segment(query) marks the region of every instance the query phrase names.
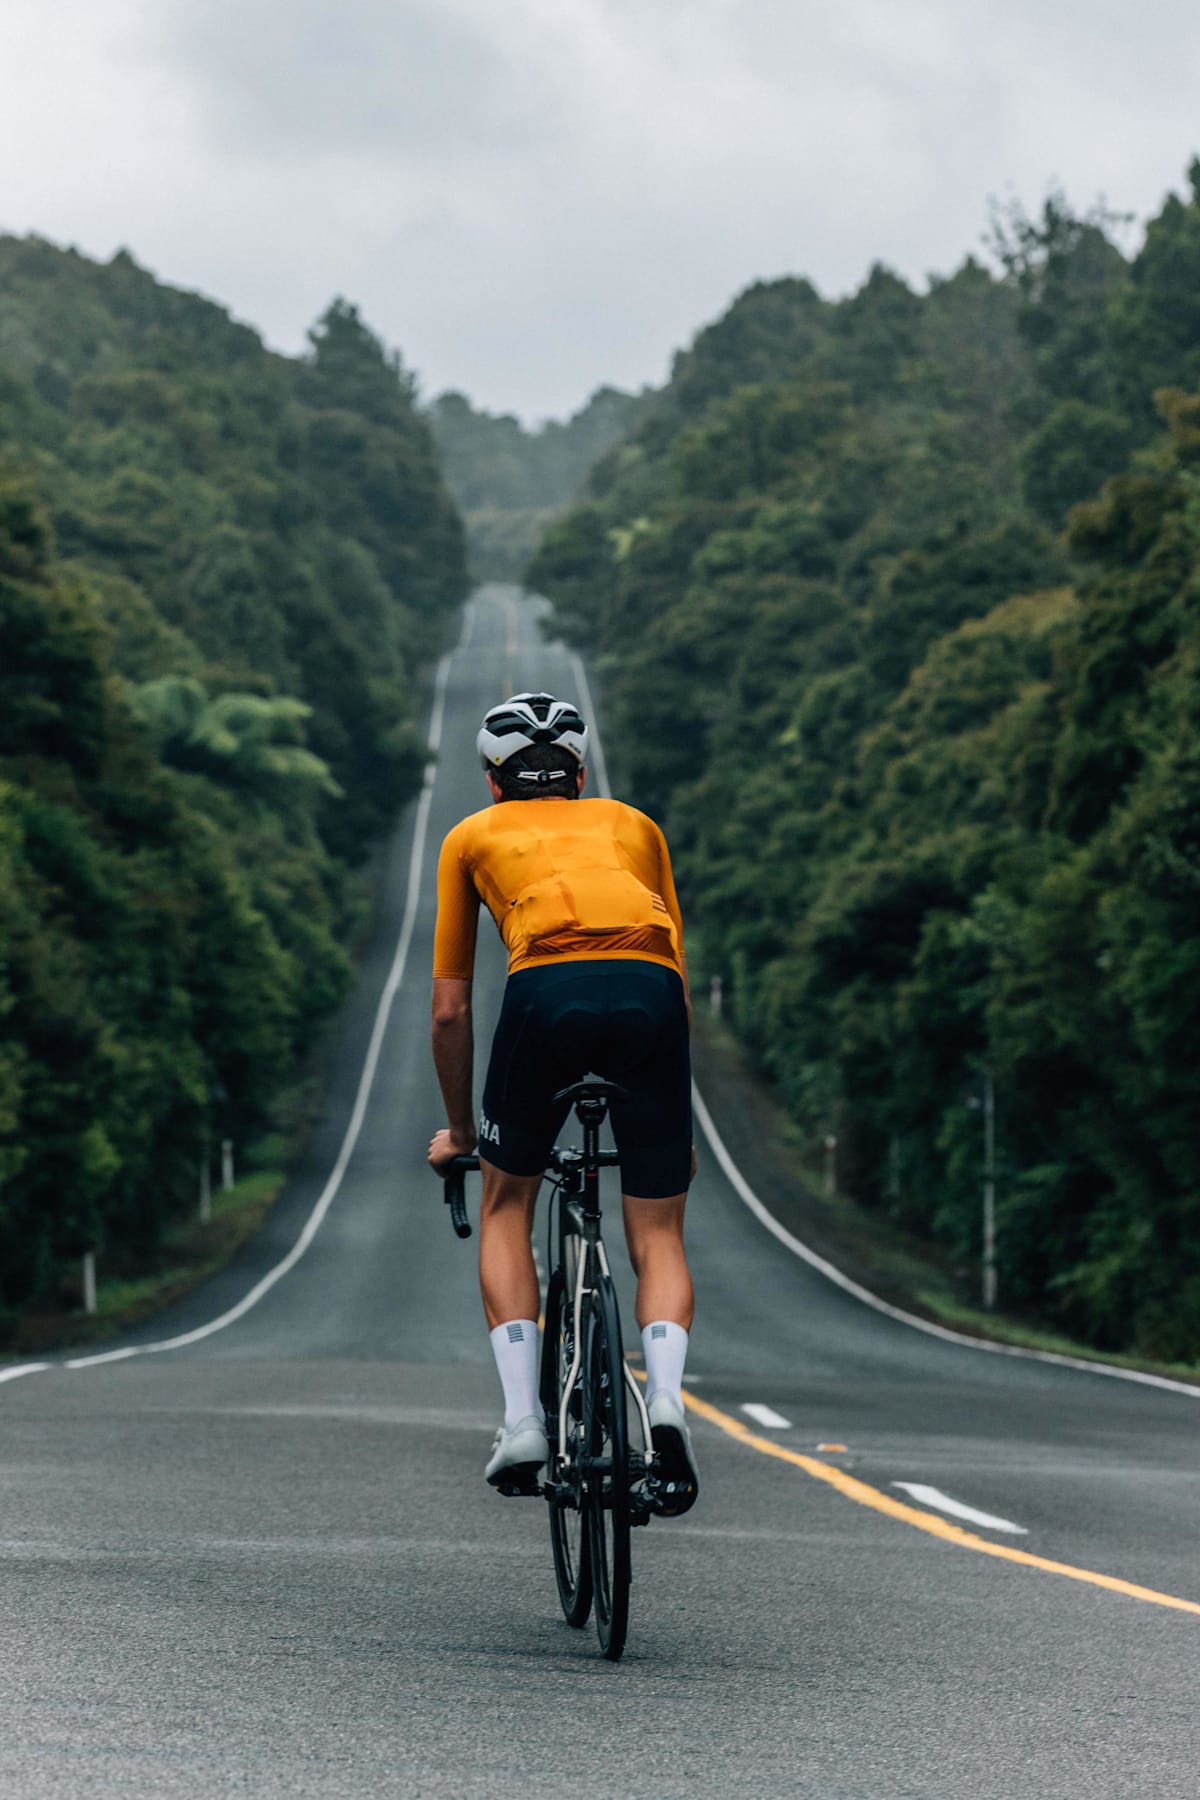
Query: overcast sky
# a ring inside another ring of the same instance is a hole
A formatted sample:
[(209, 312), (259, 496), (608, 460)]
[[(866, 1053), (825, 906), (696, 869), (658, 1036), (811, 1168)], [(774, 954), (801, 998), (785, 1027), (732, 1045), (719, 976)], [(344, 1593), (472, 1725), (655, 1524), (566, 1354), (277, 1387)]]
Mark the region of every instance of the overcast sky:
[(535, 418), (569, 413), (603, 380), (630, 387), (663, 380), (671, 353), (753, 279), (803, 272), (830, 296), (850, 290), (879, 259), (918, 282), (978, 249), (989, 196), (1014, 192), (1034, 207), (1054, 181), (1081, 207), (1099, 195), (1145, 219), (1200, 149), (1200, 4), (1188, 0), (850, 0), (203, 0), (0, 0), (0, 230), (39, 233), (105, 259), (123, 244), (164, 280), (215, 296), (289, 352), (334, 293), (347, 295), (418, 373), (426, 395), (457, 386), (481, 404)]

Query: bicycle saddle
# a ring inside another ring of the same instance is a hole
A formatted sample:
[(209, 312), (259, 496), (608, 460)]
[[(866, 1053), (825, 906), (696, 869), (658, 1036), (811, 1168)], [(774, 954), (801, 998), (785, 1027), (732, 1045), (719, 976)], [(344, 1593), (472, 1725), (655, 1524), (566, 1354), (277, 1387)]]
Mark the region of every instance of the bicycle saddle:
[(616, 1084), (603, 1081), (581, 1081), (565, 1088), (554, 1095), (554, 1103), (576, 1103), (589, 1100), (622, 1101), (630, 1099), (630, 1095), (626, 1089)]

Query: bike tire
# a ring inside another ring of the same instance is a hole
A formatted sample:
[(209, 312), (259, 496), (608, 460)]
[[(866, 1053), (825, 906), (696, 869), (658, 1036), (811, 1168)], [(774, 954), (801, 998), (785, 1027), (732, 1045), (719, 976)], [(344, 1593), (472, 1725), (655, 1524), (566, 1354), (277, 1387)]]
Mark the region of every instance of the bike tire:
[(575, 1482), (574, 1505), (555, 1496), (550, 1502), (550, 1529), (556, 1582), (562, 1611), (569, 1626), (582, 1629), (591, 1613), (593, 1597), (592, 1567), (588, 1539), (588, 1516), (579, 1493), (579, 1455), (583, 1447), (582, 1420), (571, 1428), (575, 1442), (574, 1469), (560, 1470), (556, 1467), (560, 1397), (570, 1366), (569, 1337), (569, 1307), (563, 1270), (557, 1268), (551, 1277), (546, 1301), (540, 1377), (540, 1390), (551, 1446), (551, 1468), (554, 1482)]
[(589, 1471), (587, 1499), (587, 1534), (591, 1560), (594, 1614), (601, 1649), (608, 1660), (619, 1660), (625, 1646), (628, 1625), (631, 1572), (629, 1454), (624, 1366), (618, 1303), (611, 1279), (601, 1275), (593, 1293), (588, 1322), (586, 1382), (584, 1396), (584, 1427), (590, 1463), (602, 1465)]

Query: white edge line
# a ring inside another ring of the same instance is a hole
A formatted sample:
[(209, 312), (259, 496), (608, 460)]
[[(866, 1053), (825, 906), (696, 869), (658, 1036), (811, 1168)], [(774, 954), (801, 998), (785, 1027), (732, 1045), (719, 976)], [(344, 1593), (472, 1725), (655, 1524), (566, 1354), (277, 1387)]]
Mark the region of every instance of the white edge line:
[(918, 1317), (877, 1297), (797, 1238), (772, 1215), (744, 1179), (723, 1142), (697, 1086), (693, 1083), (692, 1096), (695, 1113), (722, 1171), (743, 1202), (766, 1229), (792, 1253), (838, 1287), (872, 1309), (896, 1321), (938, 1339), (981, 1352), (1036, 1361), (1164, 1389), (1200, 1401), (1200, 1387), (1147, 1372), (1125, 1369), (1073, 1356), (976, 1338)]
[(53, 1365), (45, 1362), (37, 1362), (18, 1366), (0, 1369), (0, 1384), (28, 1375), (46, 1370)]
[[(181, 1348), (207, 1338), (243, 1317), (303, 1257), (338, 1193), (361, 1132), (394, 999), (402, 981), (418, 910), (420, 882), (436, 764), (431, 759), (427, 764), (414, 825), (405, 911), (394, 957), (377, 1009), (353, 1108), (334, 1168), (291, 1250), (254, 1285), (232, 1308), (200, 1327), (168, 1339), (68, 1360), (64, 1366), (75, 1370)], [(451, 657), (446, 655), (439, 663), (428, 739), (430, 751), (435, 755), (440, 745)]]
[(611, 798), (612, 794), (604, 751), (600, 737), (597, 716), (587, 675), (581, 657), (576, 653), (572, 653), (571, 662), (585, 716), (591, 721), (591, 762), (595, 772), (597, 785), (603, 798)]
[[(1074, 1356), (976, 1338), (918, 1317), (879, 1298), (811, 1249), (779, 1223), (749, 1186), (727, 1149), (695, 1082), (692, 1089), (693, 1108), (715, 1157), (734, 1190), (762, 1225), (793, 1254), (847, 1293), (874, 1310), (909, 1327), (944, 1341), (985, 1353), (1035, 1361), (1162, 1389), (1200, 1401), (1200, 1387), (1148, 1372), (1126, 1369)], [(592, 752), (598, 787), (604, 797), (612, 797), (599, 730), (598, 721), (584, 665), (578, 653), (572, 653), (572, 666), (586, 712), (591, 721)]]
[(933, 1507), (949, 1515), (963, 1519), (988, 1529), (1018, 1535), (1028, 1535), (1027, 1529), (1011, 1521), (987, 1513), (955, 1500), (934, 1487), (925, 1484), (895, 1481), (891, 1485), (906, 1492), (914, 1499), (923, 1504)]

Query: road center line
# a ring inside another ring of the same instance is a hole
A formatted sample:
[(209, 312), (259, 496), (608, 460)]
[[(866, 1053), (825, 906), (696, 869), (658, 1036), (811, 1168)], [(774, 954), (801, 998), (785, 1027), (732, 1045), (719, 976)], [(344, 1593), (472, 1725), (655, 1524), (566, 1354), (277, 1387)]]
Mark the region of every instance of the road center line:
[(765, 1427), (780, 1430), (791, 1429), (791, 1422), (769, 1406), (761, 1403), (742, 1403), (740, 1409), (757, 1423)]
[(945, 1519), (898, 1500), (838, 1468), (755, 1434), (740, 1420), (685, 1390), (683, 1396), (686, 1407), (747, 1447), (763, 1455), (788, 1463), (838, 1491), (842, 1496), (942, 1540), (977, 1553), (1106, 1590), (1150, 1604), (1200, 1617), (1200, 1603), (1141, 1586), (1117, 1577), (1048, 1559), (1020, 1549), (982, 1539)]
[(911, 1497), (922, 1504), (989, 1529), (1019, 1535), (1028, 1535), (1027, 1529), (1013, 1522), (974, 1508), (950, 1497), (935, 1487), (926, 1484), (895, 1481), (890, 1485), (910, 1493)]

